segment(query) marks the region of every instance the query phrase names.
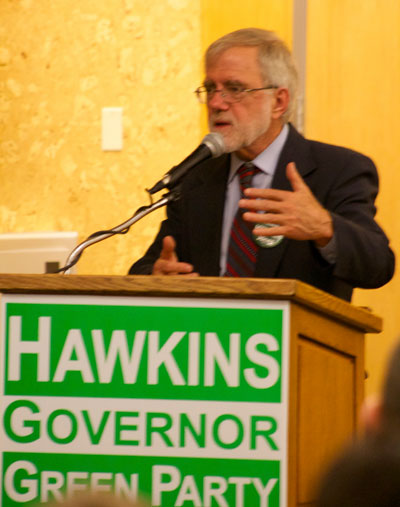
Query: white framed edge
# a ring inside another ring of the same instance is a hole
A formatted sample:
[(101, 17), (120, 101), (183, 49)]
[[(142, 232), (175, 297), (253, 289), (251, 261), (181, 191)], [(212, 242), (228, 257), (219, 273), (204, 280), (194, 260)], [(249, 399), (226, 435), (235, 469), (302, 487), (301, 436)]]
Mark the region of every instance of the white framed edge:
[(78, 233), (73, 231), (57, 231), (55, 232), (20, 232), (0, 234), (0, 273), (11, 274), (43, 274), (47, 272), (51, 272), (58, 267), (63, 267), (71, 251), (76, 247), (78, 239)]
[[(282, 435), (284, 435), (280, 457), (280, 507), (286, 507), (288, 496), (289, 441), (289, 381), (290, 349), (290, 303), (286, 301), (274, 300), (231, 300), (225, 299), (211, 300), (207, 298), (196, 298), (190, 299), (175, 297), (171, 298), (153, 297), (146, 298), (133, 296), (129, 297), (94, 296), (36, 295), (7, 294), (1, 297), (0, 311), (3, 316), (6, 303), (17, 302), (35, 304), (79, 304), (88, 305), (97, 304), (129, 306), (173, 306), (215, 308), (282, 309), (282, 384), (281, 413)], [(5, 328), (4, 319), (1, 319), (1, 334), (0, 341), (4, 347)], [(4, 389), (4, 385), (1, 385), (1, 393)], [(0, 367), (3, 370), (3, 363)]]

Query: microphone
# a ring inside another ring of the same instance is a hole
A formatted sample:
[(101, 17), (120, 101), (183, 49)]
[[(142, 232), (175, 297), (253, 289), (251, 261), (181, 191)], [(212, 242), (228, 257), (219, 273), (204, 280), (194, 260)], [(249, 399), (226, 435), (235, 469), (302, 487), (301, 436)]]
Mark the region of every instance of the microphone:
[(209, 158), (217, 157), (226, 152), (225, 145), (222, 135), (215, 132), (213, 132), (206, 135), (199, 146), (186, 158), (179, 164), (173, 167), (151, 188), (147, 190), (151, 195), (165, 188), (172, 189), (186, 173), (198, 164)]

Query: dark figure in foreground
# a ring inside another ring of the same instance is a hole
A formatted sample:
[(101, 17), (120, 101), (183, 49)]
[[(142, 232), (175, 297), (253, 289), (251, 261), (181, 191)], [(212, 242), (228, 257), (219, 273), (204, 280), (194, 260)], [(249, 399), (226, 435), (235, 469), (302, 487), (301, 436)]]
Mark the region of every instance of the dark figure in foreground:
[(400, 468), (400, 440), (399, 435), (381, 440), (377, 438), (369, 438), (358, 442), (344, 452), (327, 473), (320, 487), (316, 507), (400, 507), (400, 482), (399, 478)]
[(323, 477), (318, 489), (316, 507), (400, 507), (400, 347), (400, 341), (391, 355), (381, 396), (365, 403), (362, 417), (365, 428), (365, 435), (345, 449), (329, 468)]

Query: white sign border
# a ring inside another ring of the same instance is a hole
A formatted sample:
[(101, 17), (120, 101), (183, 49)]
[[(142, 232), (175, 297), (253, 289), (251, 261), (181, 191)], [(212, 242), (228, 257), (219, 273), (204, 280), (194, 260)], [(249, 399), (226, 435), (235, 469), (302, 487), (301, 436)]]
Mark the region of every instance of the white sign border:
[[(10, 303), (68, 305), (95, 305), (118, 306), (143, 306), (219, 308), (258, 309), (281, 309), (283, 313), (282, 334), (282, 398), (281, 402), (286, 409), (284, 416), (284, 433), (286, 437), (286, 447), (282, 453), (286, 458), (281, 462), (280, 479), (280, 507), (286, 507), (287, 503), (288, 475), (288, 465), (289, 457), (288, 448), (289, 428), (288, 421), (289, 401), (290, 327), (290, 305), (288, 301), (272, 300), (238, 299), (216, 298), (204, 297), (204, 298), (136, 296), (82, 295), (48, 295), (2, 294), (0, 304), (0, 338), (1, 342), (0, 353), (3, 358), (0, 362), (0, 395), (2, 396), (4, 392), (5, 339), (5, 322), (4, 318), (6, 305)], [(2, 459), (0, 459), (0, 477), (3, 478)]]

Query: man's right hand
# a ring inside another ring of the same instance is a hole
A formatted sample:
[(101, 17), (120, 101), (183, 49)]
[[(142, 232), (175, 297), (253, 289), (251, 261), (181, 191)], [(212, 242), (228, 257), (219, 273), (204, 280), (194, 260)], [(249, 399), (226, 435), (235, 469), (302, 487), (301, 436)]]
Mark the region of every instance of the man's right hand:
[(195, 276), (199, 276), (198, 273), (194, 272), (191, 264), (179, 261), (175, 251), (176, 245), (174, 238), (171, 236), (165, 236), (163, 239), (163, 247), (160, 256), (154, 264), (152, 274), (155, 275), (182, 275), (194, 277)]

